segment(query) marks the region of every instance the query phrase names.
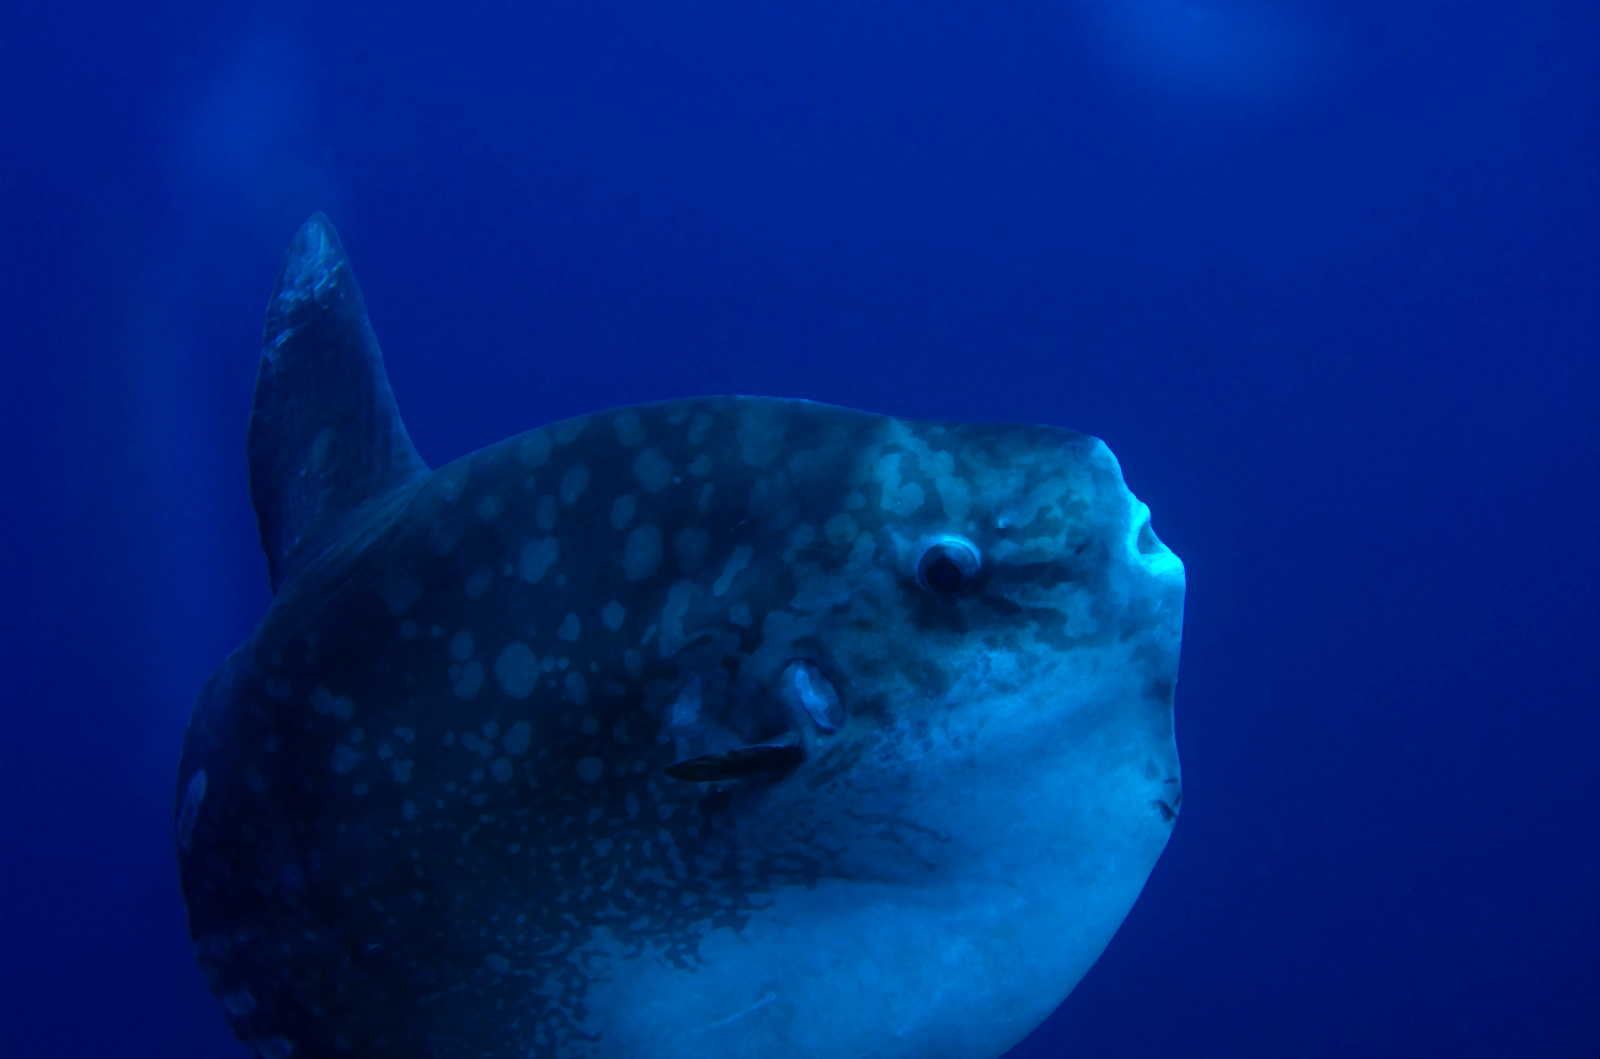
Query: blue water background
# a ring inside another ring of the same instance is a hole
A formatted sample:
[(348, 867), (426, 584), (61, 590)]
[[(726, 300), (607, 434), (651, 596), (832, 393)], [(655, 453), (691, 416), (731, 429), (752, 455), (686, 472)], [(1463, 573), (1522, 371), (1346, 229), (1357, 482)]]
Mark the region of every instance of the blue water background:
[(247, 492), (243, 440), (265, 303), (287, 241), (307, 214), (327, 211), (351, 252), (412, 438), (433, 465), (540, 423), (608, 406), (707, 392), (800, 396), (912, 417), (1057, 423), (1106, 438), (1190, 576), (1177, 720), (1187, 796), (1176, 835), (1123, 929), (1081, 986), (1015, 1056), (1569, 1056), (1600, 1055), (1600, 877), (1597, 550), (1600, 546), (1600, 4), (1226, 4), (1165, 0), (1094, 5), (120, 5), (4, 2), (0, 15), (0, 1053), (8, 1057), (240, 1057), (189, 951), (170, 840), (175, 762), (188, 710), (208, 672), (251, 631), (270, 599)]

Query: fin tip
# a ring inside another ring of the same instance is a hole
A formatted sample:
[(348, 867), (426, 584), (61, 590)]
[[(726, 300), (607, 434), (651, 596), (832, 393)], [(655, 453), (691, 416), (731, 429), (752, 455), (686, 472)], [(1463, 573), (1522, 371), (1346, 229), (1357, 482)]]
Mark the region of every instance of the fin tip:
[(300, 305), (316, 298), (337, 282), (339, 271), (347, 266), (347, 257), (334, 228), (323, 213), (317, 212), (305, 221), (297, 232), (286, 255), (273, 298), (273, 314), (286, 315)]

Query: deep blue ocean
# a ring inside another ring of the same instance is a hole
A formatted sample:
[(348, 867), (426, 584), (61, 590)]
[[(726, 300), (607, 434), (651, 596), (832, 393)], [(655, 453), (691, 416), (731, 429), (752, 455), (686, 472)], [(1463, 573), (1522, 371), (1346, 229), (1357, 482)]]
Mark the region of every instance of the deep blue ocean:
[(722, 392), (803, 397), (911, 418), (1057, 424), (1105, 438), (1189, 576), (1177, 726), (1186, 784), (1182, 820), (1130, 917), (1083, 983), (1013, 1057), (1575, 1057), (1600, 1056), (1600, 200), (1600, 7), (1593, 3), (1233, 3), (1169, 0), (1091, 4), (75, 4), (5, 2), (0, 14), (0, 1056), (243, 1057), (190, 949), (172, 845), (177, 756), (189, 709), (208, 675), (251, 631), (271, 599), (247, 485), (244, 443), (265, 305), (289, 239), (310, 213), (326, 211), (349, 248), (411, 437), (432, 466), (541, 423), (634, 402)]

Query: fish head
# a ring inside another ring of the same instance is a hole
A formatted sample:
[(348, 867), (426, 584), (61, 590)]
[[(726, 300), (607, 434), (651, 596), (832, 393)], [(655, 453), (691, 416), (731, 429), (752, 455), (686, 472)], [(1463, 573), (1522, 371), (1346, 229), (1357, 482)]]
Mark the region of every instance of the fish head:
[[(783, 439), (770, 461), (725, 468), (685, 550), (696, 556), (665, 591), (651, 645), (657, 674), (640, 685), (644, 712), (657, 721), (667, 800), (689, 800), (703, 826), (684, 852), (721, 873), (749, 917), (735, 932), (699, 941), (693, 990), (642, 988), (617, 1009), (648, 1013), (639, 1048), (722, 1036), (749, 1047), (793, 1047), (808, 1026), (832, 1049), (847, 1038), (870, 1050), (888, 1033), (903, 1055), (932, 1055), (955, 1039), (963, 1055), (998, 1054), (1060, 1002), (1111, 940), (1168, 839), (1182, 800), (1172, 715), (1184, 597), (1183, 564), (1152, 532), (1148, 509), (1129, 492), (1112, 452), (1097, 439), (1055, 428), (904, 421), (794, 401), (738, 398), (716, 416), (729, 432), (713, 446), (749, 455), (751, 436)], [(770, 994), (797, 1014), (762, 1009), (706, 1030)], [(782, 1022), (782, 1037), (745, 1039)], [(997, 1007), (1029, 1019), (990, 1019)]]

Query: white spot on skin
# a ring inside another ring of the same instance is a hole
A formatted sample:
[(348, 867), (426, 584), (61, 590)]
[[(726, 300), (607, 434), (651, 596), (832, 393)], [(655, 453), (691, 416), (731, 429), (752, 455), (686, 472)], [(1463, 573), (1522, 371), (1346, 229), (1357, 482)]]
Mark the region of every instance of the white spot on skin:
[[(794, 688), (801, 704), (807, 713), (824, 733), (834, 733), (837, 729), (831, 718), (831, 704), (813, 685), (811, 675), (813, 668), (810, 663), (801, 662), (792, 667)], [(818, 680), (826, 680), (821, 674), (817, 673)]]
[(499, 498), (491, 493), (481, 498), (477, 507), (477, 511), (480, 517), (487, 521), (492, 521), (497, 518), (502, 510), (502, 504)]
[(578, 462), (568, 469), (563, 476), (560, 487), (562, 503), (567, 506), (571, 506), (585, 490), (589, 482), (590, 474), (588, 469), (582, 462)]
[(640, 581), (653, 575), (659, 566), (662, 555), (662, 541), (659, 529), (651, 524), (645, 524), (635, 529), (629, 536), (626, 543), (623, 562), (625, 574), (630, 581)]
[(396, 759), (390, 762), (394, 780), (398, 783), (403, 785), (409, 783), (412, 777), (413, 762), (409, 759)]
[(552, 537), (529, 541), (523, 548), (519, 563), (519, 576), (524, 582), (537, 583), (557, 559), (558, 547), (556, 539)]
[(673, 474), (672, 464), (653, 446), (645, 449), (635, 458), (632, 469), (636, 479), (648, 493), (657, 493), (663, 490), (671, 481)]
[(447, 503), (453, 505), (459, 498), (466, 483), (470, 467), (468, 463), (463, 462), (457, 465), (445, 467), (436, 472), (435, 477), (442, 499)]
[(709, 474), (712, 468), (712, 461), (707, 454), (701, 452), (688, 466), (688, 470), (691, 475), (702, 478)]
[(475, 648), (474, 635), (469, 631), (463, 630), (456, 633), (450, 641), (449, 650), (451, 657), (457, 661), (465, 661), (471, 657)]
[(636, 499), (631, 495), (624, 495), (616, 498), (613, 502), (610, 514), (610, 520), (615, 529), (621, 530), (630, 522), (636, 512)]
[(747, 604), (741, 602), (731, 606), (729, 613), (729, 622), (742, 628), (750, 628), (753, 622), (753, 616)]
[(414, 803), (409, 800), (404, 800), (401, 804), (401, 816), (408, 822), (414, 820), (419, 813)]
[(687, 436), (688, 444), (697, 446), (702, 441), (713, 425), (713, 417), (708, 412), (697, 412), (691, 421)]
[(603, 838), (595, 842), (594, 847), (597, 855), (603, 858), (609, 856), (613, 848), (613, 840), (607, 838)]
[(334, 772), (341, 775), (349, 773), (356, 765), (361, 755), (352, 747), (345, 744), (339, 744), (333, 752), (330, 758), (330, 765)]
[(913, 513), (922, 505), (925, 495), (920, 485), (914, 482), (901, 485), (901, 464), (903, 453), (891, 453), (878, 458), (873, 469), (873, 476), (882, 486), (880, 505), (884, 510), (903, 516)]
[(575, 705), (584, 705), (588, 700), (588, 685), (582, 674), (575, 670), (566, 674), (563, 683), (568, 697)]
[(463, 700), (469, 700), (476, 696), (481, 688), (485, 675), (482, 665), (475, 661), (467, 663), (462, 669), (460, 676), (455, 683), (453, 689), (454, 693)]
[(636, 448), (644, 442), (646, 436), (641, 424), (639, 413), (630, 411), (619, 414), (613, 421), (613, 424), (619, 444), (626, 448)]
[(485, 956), (484, 961), (486, 965), (492, 970), (498, 973), (504, 974), (509, 972), (511, 968), (511, 964), (507, 958), (498, 954), (490, 954)]
[(871, 560), (876, 548), (874, 538), (869, 534), (860, 534), (857, 538), (846, 561), (845, 568), (846, 573), (853, 576), (859, 573)]
[(748, 406), (741, 409), (737, 433), (742, 460), (752, 466), (765, 466), (773, 461), (781, 450), (786, 428), (784, 421), (761, 407)]
[(581, 435), (588, 425), (588, 416), (581, 416), (576, 418), (557, 423), (551, 427), (556, 443), (562, 446), (568, 445)]
[(673, 705), (670, 717), (670, 725), (675, 728), (692, 726), (697, 722), (701, 703), (700, 681), (697, 675), (691, 675)]
[(598, 757), (585, 757), (576, 763), (576, 770), (581, 780), (586, 783), (594, 783), (600, 778), (604, 770), (604, 763)]
[(507, 758), (502, 757), (495, 760), (491, 765), (489, 769), (490, 774), (499, 782), (504, 783), (512, 779), (514, 774), (513, 766)]
[(508, 754), (519, 755), (527, 751), (530, 745), (532, 732), (530, 723), (525, 720), (520, 720), (513, 723), (503, 741), (503, 748)]
[[(660, 623), (660, 637), (658, 647), (661, 657), (666, 658), (681, 650), (687, 639), (688, 633), (684, 625), (684, 619), (700, 590), (693, 581), (685, 580), (676, 583), (669, 589), (667, 602), (662, 611)], [(646, 631), (647, 643), (651, 631)]]
[(613, 600), (604, 607), (601, 613), (602, 624), (611, 631), (615, 632), (620, 629), (625, 619), (626, 611), (617, 601)]
[(971, 509), (972, 501), (967, 483), (963, 478), (946, 476), (936, 479), (935, 487), (941, 501), (946, 517), (953, 522), (960, 523), (965, 521)]
[(722, 596), (728, 591), (735, 577), (746, 568), (753, 554), (753, 548), (748, 545), (740, 545), (735, 548), (727, 561), (722, 574), (713, 585), (713, 596)]
[(539, 666), (536, 656), (525, 644), (514, 642), (505, 647), (498, 656), (495, 663), (496, 677), (505, 693), (518, 700), (525, 699), (535, 687), (539, 674)]
[(199, 770), (191, 778), (185, 789), (185, 794), (176, 825), (177, 836), (180, 847), (188, 850), (192, 834), (207, 788), (207, 778), (204, 770)]
[(550, 455), (552, 447), (548, 434), (541, 429), (524, 435), (518, 444), (518, 460), (526, 468), (535, 469), (544, 464)]
[(569, 612), (557, 629), (556, 634), (559, 639), (569, 642), (575, 642), (581, 634), (581, 623), (576, 614)]
[(555, 496), (547, 495), (540, 499), (536, 508), (535, 517), (537, 525), (543, 530), (547, 532), (551, 530), (555, 524), (558, 512), (558, 508)]
[(807, 547), (816, 539), (816, 533), (813, 527), (807, 523), (802, 523), (789, 531), (786, 538), (786, 549), (783, 555), (783, 560), (787, 563), (794, 562), (799, 550)]

